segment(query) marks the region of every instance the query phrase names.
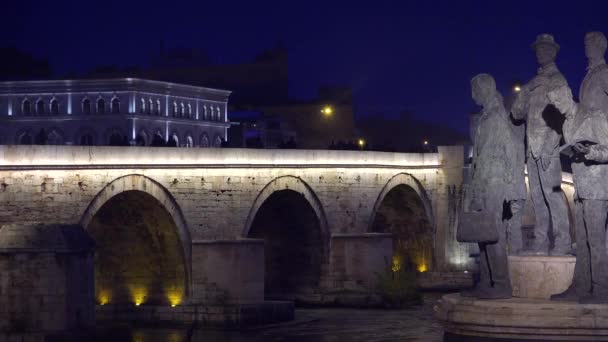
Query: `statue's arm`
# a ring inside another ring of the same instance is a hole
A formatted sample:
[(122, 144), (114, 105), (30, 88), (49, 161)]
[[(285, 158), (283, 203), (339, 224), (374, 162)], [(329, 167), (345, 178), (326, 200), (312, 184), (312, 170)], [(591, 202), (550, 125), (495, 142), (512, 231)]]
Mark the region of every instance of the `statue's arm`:
[(527, 90), (525, 86), (517, 96), (511, 108), (511, 115), (513, 119), (518, 120), (522, 120), (526, 118), (528, 110), (528, 99)]
[(585, 155), (585, 158), (589, 160), (595, 161), (601, 163), (607, 163), (608, 161), (608, 146), (606, 145), (592, 145), (594, 146), (590, 146), (589, 153)]

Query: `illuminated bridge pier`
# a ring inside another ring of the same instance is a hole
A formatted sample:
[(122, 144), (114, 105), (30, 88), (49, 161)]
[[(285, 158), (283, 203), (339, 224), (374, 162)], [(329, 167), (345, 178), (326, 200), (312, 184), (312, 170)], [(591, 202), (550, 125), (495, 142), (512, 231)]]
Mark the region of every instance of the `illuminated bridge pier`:
[(289, 319), (294, 314), (292, 301), (311, 303), (337, 303), (343, 291), (365, 291), (374, 287), (378, 275), (394, 254), (394, 262), (414, 265), (421, 273), (420, 281), (432, 286), (455, 286), (460, 281), (471, 283), (464, 271), (474, 267), (468, 246), (455, 242), (455, 215), (458, 210), (463, 173), (463, 147), (439, 147), (438, 153), (414, 154), (351, 151), (300, 150), (188, 149), (137, 147), (0, 146), (0, 224), (31, 224), (40, 223), (81, 224), (95, 242), (95, 296), (98, 319), (196, 321), (214, 325), (242, 325)]

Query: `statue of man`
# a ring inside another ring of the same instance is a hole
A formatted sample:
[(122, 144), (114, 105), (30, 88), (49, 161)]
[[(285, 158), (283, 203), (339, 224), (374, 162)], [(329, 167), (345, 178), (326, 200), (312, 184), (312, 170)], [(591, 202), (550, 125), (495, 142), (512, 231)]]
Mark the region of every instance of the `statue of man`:
[(569, 232), (569, 221), (566, 200), (561, 188), (561, 167), (558, 150), (561, 137), (561, 128), (562, 124), (559, 120), (562, 116), (548, 103), (547, 92), (551, 89), (561, 87), (568, 88), (566, 80), (556, 67), (555, 61), (559, 48), (550, 34), (540, 34), (532, 46), (535, 51), (540, 67), (537, 74), (530, 82), (523, 86), (511, 109), (514, 120), (526, 120), (527, 151), (528, 149), (527, 164), (530, 192), (536, 218), (534, 254), (548, 254), (550, 245), (548, 235), (551, 225), (554, 238), (554, 245), (551, 255), (563, 255), (571, 251), (571, 240)]
[(548, 99), (567, 117), (563, 126), (564, 137), (567, 144), (573, 145), (577, 153), (571, 158), (575, 191), (575, 210), (576, 222), (575, 226), (576, 248), (576, 262), (573, 283), (565, 292), (552, 296), (552, 300), (574, 300), (578, 299), (580, 303), (608, 303), (608, 252), (606, 246), (606, 226), (608, 215), (608, 150), (608, 119), (605, 113), (575, 103), (569, 88), (560, 87), (548, 93)]
[(506, 237), (506, 231), (508, 224), (508, 208), (512, 200), (519, 197), (516, 193), (513, 183), (515, 179), (516, 147), (512, 144), (513, 136), (509, 116), (504, 107), (502, 97), (497, 91), (495, 82), (491, 75), (485, 74), (480, 74), (471, 79), (472, 95), (475, 102), (483, 108), (477, 126), (474, 140), (472, 174), (469, 197), (469, 211), (483, 212), (487, 224), (480, 224), (481, 229), (496, 229), (499, 240), (492, 242), (479, 242), (480, 256), (480, 280), (475, 289), (471, 291), (462, 293), (462, 295), (486, 299), (510, 298), (512, 294), (507, 262)]
[(605, 35), (601, 32), (590, 32), (585, 35), (585, 54), (588, 59), (587, 73), (581, 85), (579, 94), (580, 102), (584, 107), (599, 110), (608, 116), (608, 67), (606, 64), (604, 56), (607, 48), (607, 41)]

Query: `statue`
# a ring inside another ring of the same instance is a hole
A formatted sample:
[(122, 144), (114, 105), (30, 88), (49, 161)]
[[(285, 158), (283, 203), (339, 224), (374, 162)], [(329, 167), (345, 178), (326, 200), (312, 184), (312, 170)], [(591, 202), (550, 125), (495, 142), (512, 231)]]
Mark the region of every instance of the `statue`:
[(585, 107), (599, 110), (608, 116), (608, 67), (605, 61), (604, 56), (607, 46), (607, 41), (605, 35), (600, 32), (590, 32), (585, 35), (585, 52), (588, 62), (587, 73), (581, 85), (579, 96), (581, 104)]
[(577, 300), (581, 303), (608, 303), (608, 252), (606, 246), (606, 222), (608, 215), (608, 150), (608, 119), (604, 113), (574, 102), (570, 89), (566, 87), (560, 87), (548, 93), (548, 99), (567, 117), (563, 126), (564, 136), (566, 143), (572, 146), (575, 153), (571, 159), (575, 189), (576, 243), (576, 262), (573, 283), (565, 292), (552, 296), (552, 300)]
[[(494, 79), (489, 74), (480, 74), (471, 79), (472, 95), (475, 102), (483, 107), (475, 133), (471, 184), (465, 200), (465, 212), (462, 212), (459, 224), (458, 239), (464, 242), (477, 242), (480, 250), (480, 280), (474, 289), (461, 294), (465, 296), (487, 299), (510, 298), (512, 294), (507, 261), (506, 240), (506, 230), (510, 214), (508, 207), (512, 200), (518, 197), (512, 182), (516, 179), (515, 172), (516, 154), (511, 125), (500, 94), (498, 93)], [(465, 219), (473, 213), (477, 221)], [(461, 228), (468, 231), (463, 232)]]
[(514, 120), (526, 120), (527, 150), (528, 150), (527, 163), (531, 196), (536, 218), (534, 254), (548, 254), (550, 245), (548, 235), (551, 225), (554, 238), (554, 245), (551, 255), (563, 255), (571, 252), (571, 240), (569, 232), (569, 225), (568, 211), (565, 197), (561, 189), (561, 168), (558, 150), (561, 137), (561, 129), (562, 123), (557, 120), (563, 117), (552, 106), (548, 106), (547, 91), (559, 87), (568, 88), (566, 80), (556, 67), (555, 62), (559, 47), (554, 41), (553, 35), (545, 34), (540, 34), (532, 46), (535, 51), (540, 68), (537, 75), (530, 82), (523, 86), (511, 109)]

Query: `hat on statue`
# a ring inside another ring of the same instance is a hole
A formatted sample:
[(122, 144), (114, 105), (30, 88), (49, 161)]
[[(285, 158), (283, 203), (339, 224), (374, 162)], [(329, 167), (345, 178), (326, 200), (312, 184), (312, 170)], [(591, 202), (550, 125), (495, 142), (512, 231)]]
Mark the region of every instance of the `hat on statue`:
[(543, 33), (543, 34), (538, 35), (535, 42), (531, 45), (532, 49), (535, 49), (537, 45), (544, 44), (553, 46), (557, 51), (559, 51), (560, 47), (555, 41), (553, 36), (550, 34)]

